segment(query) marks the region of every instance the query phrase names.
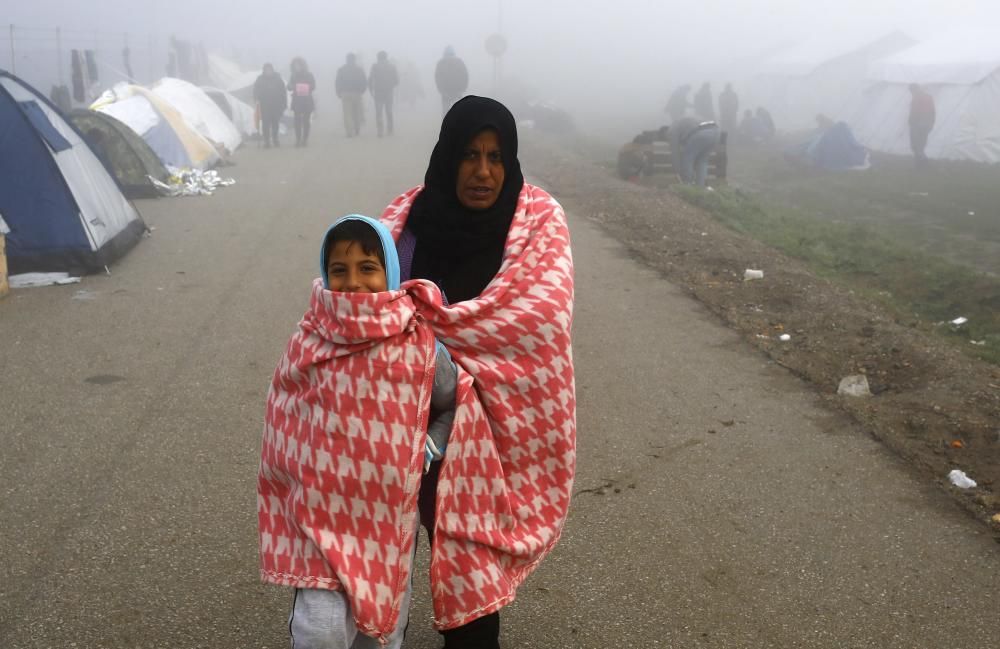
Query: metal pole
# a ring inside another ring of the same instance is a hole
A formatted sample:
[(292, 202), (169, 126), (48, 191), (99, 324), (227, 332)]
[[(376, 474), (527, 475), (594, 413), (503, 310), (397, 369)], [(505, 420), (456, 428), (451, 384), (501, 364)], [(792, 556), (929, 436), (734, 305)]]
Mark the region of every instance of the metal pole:
[(16, 59), (14, 38), (14, 34), (15, 28), (14, 24), (10, 24), (9, 28), (10, 38), (10, 46), (11, 68), (11, 73), (16, 75)]
[(57, 52), (57, 64), (59, 85), (63, 85), (64, 81), (63, 70), (63, 59), (61, 35), (61, 28), (57, 27), (56, 30)]

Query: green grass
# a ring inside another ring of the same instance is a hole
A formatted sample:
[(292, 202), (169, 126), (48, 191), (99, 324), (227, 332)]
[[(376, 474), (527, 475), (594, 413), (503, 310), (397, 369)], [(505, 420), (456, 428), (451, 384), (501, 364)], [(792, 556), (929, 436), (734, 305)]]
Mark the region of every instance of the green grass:
[[(835, 220), (804, 207), (796, 207), (727, 187), (711, 192), (692, 187), (677, 186), (674, 191), (687, 201), (706, 210), (731, 229), (763, 242), (795, 258), (802, 260), (816, 273), (876, 297), (898, 312), (905, 321), (912, 314), (929, 323), (949, 321), (959, 316), (967, 317), (970, 322), (956, 332), (946, 325), (934, 329), (959, 345), (965, 352), (1000, 365), (1000, 279), (920, 250), (902, 241), (888, 229), (871, 224)], [(969, 340), (986, 341), (984, 346), (970, 345)]]

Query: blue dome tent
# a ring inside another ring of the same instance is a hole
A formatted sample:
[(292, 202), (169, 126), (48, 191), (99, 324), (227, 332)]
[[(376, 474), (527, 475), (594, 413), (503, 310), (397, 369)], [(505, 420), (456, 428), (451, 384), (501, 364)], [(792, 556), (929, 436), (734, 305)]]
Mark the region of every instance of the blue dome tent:
[(30, 272), (92, 272), (103, 268), (126, 253), (138, 240), (146, 229), (141, 217), (79, 133), (43, 95), (22, 80), (4, 71), (0, 71), (0, 211), (11, 232), (7, 236), (7, 257), (11, 274)]

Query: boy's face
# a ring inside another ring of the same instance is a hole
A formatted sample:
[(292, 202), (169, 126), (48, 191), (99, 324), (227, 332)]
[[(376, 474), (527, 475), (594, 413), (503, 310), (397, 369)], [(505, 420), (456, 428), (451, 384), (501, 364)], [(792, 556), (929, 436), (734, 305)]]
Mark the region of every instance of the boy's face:
[(342, 240), (335, 241), (329, 252), (327, 266), (328, 286), (331, 291), (356, 293), (361, 292), (380, 292), (388, 290), (386, 272), (377, 255), (365, 253), (361, 244), (355, 241)]

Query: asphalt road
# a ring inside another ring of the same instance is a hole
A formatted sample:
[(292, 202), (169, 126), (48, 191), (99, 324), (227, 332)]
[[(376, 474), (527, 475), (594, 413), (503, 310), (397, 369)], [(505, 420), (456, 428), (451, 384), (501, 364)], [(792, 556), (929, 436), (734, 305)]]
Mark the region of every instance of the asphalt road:
[[(310, 281), (317, 273), (319, 239), (330, 221), (348, 212), (377, 214), (396, 194), (420, 181), (437, 131), (433, 122), (404, 118), (395, 139), (343, 139), (331, 115), (319, 124), (309, 149), (241, 150), (228, 174), (238, 183), (209, 197), (164, 199), (138, 203), (153, 233), (106, 275), (86, 277), (79, 285), (14, 291), (0, 306), (0, 648), (286, 647), (289, 592), (257, 582), (255, 482), (265, 391), (277, 358), (307, 303)], [(992, 648), (1000, 646), (1000, 548), (976, 522), (850, 423), (824, 410), (807, 387), (754, 351), (666, 281), (625, 257), (622, 247), (570, 213), (578, 282), (575, 328), (579, 430), (579, 469), (572, 512), (561, 543), (503, 614), (504, 648), (647, 647)], [(423, 579), (419, 579), (407, 648), (437, 649)]]

